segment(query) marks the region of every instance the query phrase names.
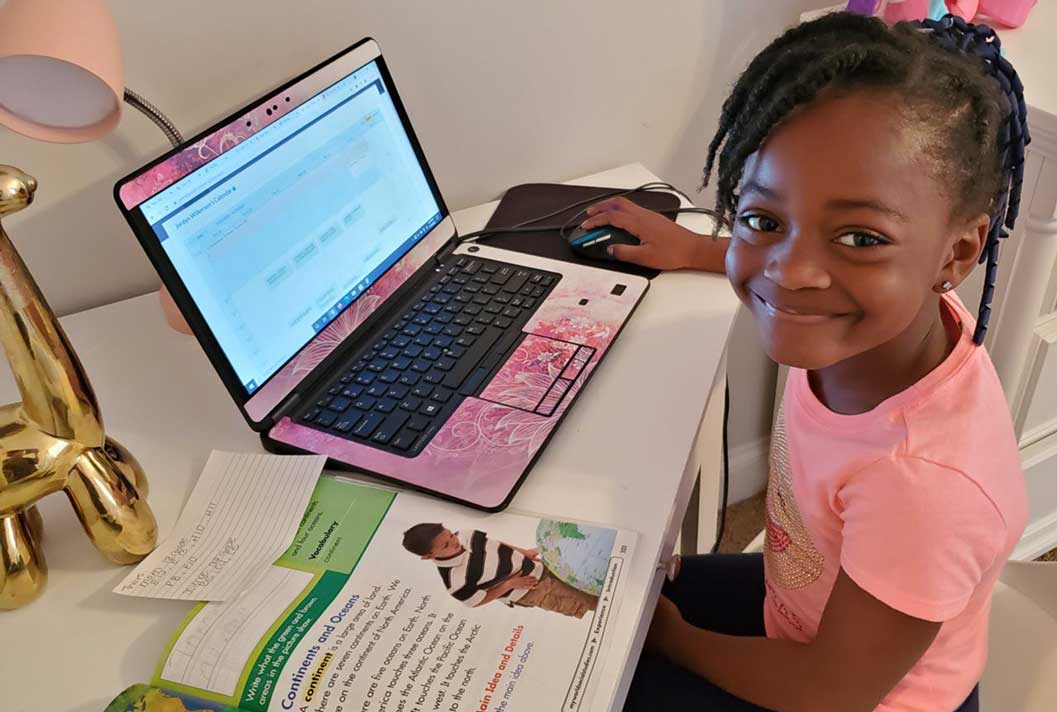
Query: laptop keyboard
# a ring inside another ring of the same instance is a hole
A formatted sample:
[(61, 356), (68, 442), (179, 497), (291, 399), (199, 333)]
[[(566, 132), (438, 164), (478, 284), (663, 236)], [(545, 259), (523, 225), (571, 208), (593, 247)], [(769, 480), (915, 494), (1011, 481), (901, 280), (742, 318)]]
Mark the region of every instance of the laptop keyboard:
[(561, 275), (474, 257), (460, 256), (448, 267), (437, 273), (413, 300), (411, 308), (388, 325), (374, 343), (363, 351), (315, 396), (314, 401), (294, 416), (303, 423), (334, 435), (411, 457), (421, 451), (465, 397), (476, 393), (521, 339), (522, 329), (559, 280)]

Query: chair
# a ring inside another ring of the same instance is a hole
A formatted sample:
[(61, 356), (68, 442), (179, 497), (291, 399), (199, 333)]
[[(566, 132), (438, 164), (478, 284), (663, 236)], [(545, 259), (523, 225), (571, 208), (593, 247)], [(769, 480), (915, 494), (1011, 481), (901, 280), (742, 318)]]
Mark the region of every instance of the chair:
[(1057, 709), (1057, 563), (1010, 561), (1006, 566), (994, 592), (990, 624), (989, 658), (980, 687), (982, 711), (1051, 712)]
[[(1054, 712), (1057, 708), (1057, 563), (1009, 561), (994, 589), (989, 629), (989, 654), (987, 666), (980, 684), (981, 710), (988, 712)], [(744, 549), (747, 553), (762, 552), (766, 533), (762, 532)]]

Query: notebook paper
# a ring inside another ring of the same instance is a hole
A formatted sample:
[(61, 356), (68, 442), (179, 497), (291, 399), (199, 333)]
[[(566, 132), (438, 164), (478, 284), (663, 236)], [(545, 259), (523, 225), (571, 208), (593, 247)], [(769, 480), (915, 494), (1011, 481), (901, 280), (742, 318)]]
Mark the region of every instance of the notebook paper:
[(251, 586), (291, 544), (326, 459), (322, 456), (281, 456), (262, 454), (243, 454), (213, 451), (171, 535), (134, 570), (113, 592), (125, 595), (158, 598), (203, 601), (227, 601)]

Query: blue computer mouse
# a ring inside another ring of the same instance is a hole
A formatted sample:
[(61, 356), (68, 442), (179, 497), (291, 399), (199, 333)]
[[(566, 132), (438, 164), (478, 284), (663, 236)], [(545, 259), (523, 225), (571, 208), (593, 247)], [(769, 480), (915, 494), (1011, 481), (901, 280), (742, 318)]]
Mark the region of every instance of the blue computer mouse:
[(608, 254), (607, 247), (620, 244), (637, 245), (642, 244), (639, 239), (625, 230), (612, 226), (607, 225), (587, 230), (578, 227), (566, 235), (566, 239), (573, 252), (579, 256), (591, 259), (616, 261), (616, 258)]

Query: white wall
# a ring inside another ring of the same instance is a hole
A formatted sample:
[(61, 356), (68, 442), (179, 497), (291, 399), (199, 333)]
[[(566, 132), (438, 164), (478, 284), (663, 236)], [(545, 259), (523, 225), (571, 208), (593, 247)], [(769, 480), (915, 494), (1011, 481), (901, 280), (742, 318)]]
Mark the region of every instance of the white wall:
[[(687, 191), (697, 190), (706, 145), (728, 87), (755, 52), (806, 9), (825, 4), (823, 0), (673, 0), (663, 2), (535, 0), (531, 2), (450, 0), (305, 0), (295, 3), (266, 0), (185, 0), (173, 3), (110, 0), (125, 52), (126, 82), (163, 109), (188, 136), (205, 127), (241, 103), (369, 34), (380, 42), (450, 208), (455, 209), (497, 197), (505, 187), (525, 181), (565, 179), (636, 160)], [(7, 222), (13, 238), (54, 308), (63, 314), (156, 289), (157, 279), (114, 206), (110, 191), (115, 180), (166, 148), (161, 132), (132, 111), (113, 135), (95, 144), (64, 146), (43, 144), (0, 130), (0, 160), (22, 167), (40, 180), (37, 204)], [(767, 433), (773, 378), (742, 319), (732, 346), (732, 447), (756, 441)]]

